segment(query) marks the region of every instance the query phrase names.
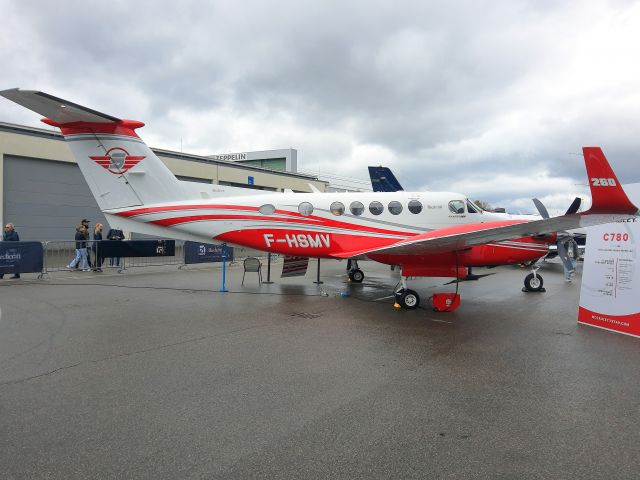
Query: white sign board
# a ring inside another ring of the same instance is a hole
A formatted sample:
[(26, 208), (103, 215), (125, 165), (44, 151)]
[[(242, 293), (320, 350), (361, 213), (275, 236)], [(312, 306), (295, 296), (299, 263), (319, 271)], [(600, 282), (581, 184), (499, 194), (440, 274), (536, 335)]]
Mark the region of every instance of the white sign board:
[[(626, 334), (640, 337), (640, 269), (638, 269), (638, 249), (640, 245), (640, 223), (637, 217), (629, 221), (602, 225), (588, 228), (583, 272), (578, 322)], [(640, 184), (632, 184), (624, 187), (631, 201), (636, 205), (640, 205)]]

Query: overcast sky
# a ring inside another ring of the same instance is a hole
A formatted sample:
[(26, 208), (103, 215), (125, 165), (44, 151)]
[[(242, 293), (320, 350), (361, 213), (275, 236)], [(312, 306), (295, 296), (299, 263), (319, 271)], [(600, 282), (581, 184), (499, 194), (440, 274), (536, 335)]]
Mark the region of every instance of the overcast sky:
[[(116, 116), (144, 121), (148, 125), (138, 132), (150, 146), (183, 151), (198, 154), (208, 154), (295, 147), (300, 169), (367, 178), (366, 165), (389, 165), (407, 190), (454, 190), (513, 210), (532, 211), (531, 196), (538, 196), (554, 211), (566, 209), (574, 196), (587, 192), (581, 146), (601, 145), (622, 182), (640, 182), (640, 4), (628, 1), (406, 1), (380, 2), (318, 1), (87, 1), (41, 2), (1, 0), (2, 24), (0, 31), (0, 89), (16, 87), (41, 90)], [(37, 115), (0, 99), (0, 121), (44, 127)]]

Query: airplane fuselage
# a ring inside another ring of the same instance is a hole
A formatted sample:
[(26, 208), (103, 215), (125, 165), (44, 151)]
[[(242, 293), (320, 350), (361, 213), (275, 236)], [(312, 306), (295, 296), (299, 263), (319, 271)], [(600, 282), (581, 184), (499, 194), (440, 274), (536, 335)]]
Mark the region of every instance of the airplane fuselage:
[[(436, 230), (472, 224), (501, 221), (518, 222), (508, 214), (482, 211), (462, 194), (447, 192), (332, 192), (328, 193), (277, 193), (219, 198), (205, 201), (189, 201), (166, 203), (121, 209), (113, 213), (124, 218), (154, 225), (165, 227), (209, 240), (213, 239), (275, 253), (325, 258), (340, 257), (349, 252), (384, 247), (404, 239)], [(461, 276), (464, 266), (494, 265), (527, 262), (545, 255), (550, 239), (529, 237), (466, 248), (463, 252), (416, 256), (369, 254), (370, 258), (383, 263), (405, 265), (415, 275)]]

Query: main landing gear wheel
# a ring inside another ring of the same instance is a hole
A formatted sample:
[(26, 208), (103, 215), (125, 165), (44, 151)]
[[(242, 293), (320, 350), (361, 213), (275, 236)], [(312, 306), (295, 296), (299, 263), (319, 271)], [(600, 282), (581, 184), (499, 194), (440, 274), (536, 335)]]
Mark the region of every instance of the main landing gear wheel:
[(525, 277), (524, 282), (524, 286), (526, 291), (534, 292), (538, 292), (543, 290), (543, 278), (537, 274), (531, 273)]
[(349, 271), (348, 275), (351, 280), (356, 283), (360, 283), (363, 282), (365, 276), (362, 270), (358, 269), (353, 270)]
[(404, 289), (395, 293), (395, 297), (396, 301), (403, 309), (412, 310), (418, 308), (420, 302), (420, 298), (417, 292), (409, 289)]

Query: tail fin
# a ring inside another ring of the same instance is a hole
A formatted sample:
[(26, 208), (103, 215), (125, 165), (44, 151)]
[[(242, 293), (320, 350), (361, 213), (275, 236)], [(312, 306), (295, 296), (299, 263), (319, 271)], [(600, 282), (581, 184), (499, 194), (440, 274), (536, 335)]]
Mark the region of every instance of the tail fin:
[(134, 130), (145, 125), (141, 122), (120, 119), (38, 91), (12, 89), (0, 91), (0, 95), (44, 116), (43, 122), (56, 127), (60, 128), (73, 153), (80, 168), (101, 210), (105, 211), (126, 207), (185, 199), (181, 184), (164, 164), (138, 136)]
[(371, 181), (374, 192), (390, 192), (403, 191), (403, 188), (389, 168), (380, 166), (379, 167), (369, 166), (368, 168)]
[(584, 147), (583, 151), (592, 199), (592, 206), (584, 215), (595, 214), (625, 214), (636, 215), (639, 209), (630, 201), (609, 164), (600, 147)]

